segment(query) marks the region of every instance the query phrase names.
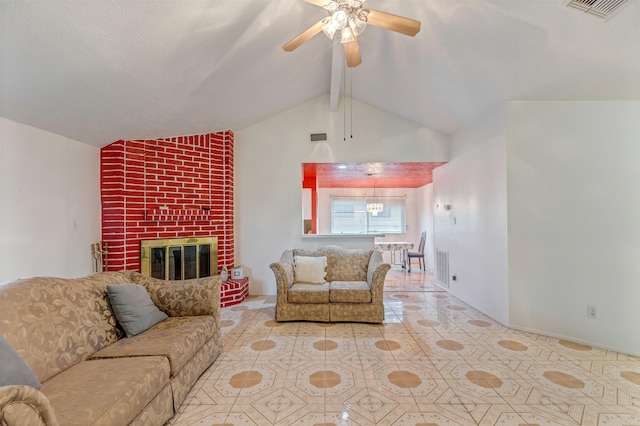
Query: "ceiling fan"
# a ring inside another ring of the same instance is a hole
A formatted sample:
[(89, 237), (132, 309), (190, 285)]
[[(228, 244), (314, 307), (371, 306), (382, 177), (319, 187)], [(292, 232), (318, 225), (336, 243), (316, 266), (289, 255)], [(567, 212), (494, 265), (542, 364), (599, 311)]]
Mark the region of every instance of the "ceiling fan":
[(354, 67), (362, 63), (358, 41), (358, 36), (362, 34), (367, 24), (376, 26), (410, 36), (415, 36), (420, 30), (421, 23), (419, 21), (372, 9), (363, 8), (364, 0), (304, 0), (307, 2), (322, 7), (331, 15), (322, 19), (294, 38), (283, 46), (284, 51), (292, 51), (322, 31), (328, 38), (333, 39), (334, 35), (339, 31), (342, 43), (344, 47), (347, 66)]

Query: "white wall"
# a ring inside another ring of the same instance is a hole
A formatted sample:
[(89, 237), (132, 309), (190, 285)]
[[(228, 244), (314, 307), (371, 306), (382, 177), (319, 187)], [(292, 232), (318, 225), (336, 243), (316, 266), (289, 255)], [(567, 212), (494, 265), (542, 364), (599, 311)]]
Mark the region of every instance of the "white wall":
[[(305, 246), (301, 237), (301, 162), (449, 161), (449, 143), (445, 136), (359, 102), (353, 101), (353, 139), (343, 140), (343, 111), (329, 112), (328, 97), (322, 96), (255, 125), (235, 132), (236, 233), (237, 263), (245, 266), (250, 275), (250, 294), (275, 294), (275, 280), (268, 264), (279, 259), (283, 250)], [(329, 134), (329, 141), (322, 143), (308, 143), (309, 132), (325, 132)]]
[[(457, 275), (457, 281), (450, 280), (449, 292), (503, 324), (509, 323), (508, 307), (507, 254), (507, 211), (506, 190), (507, 186), (504, 121), (503, 111), (494, 111), (481, 122), (454, 135), (451, 162), (434, 170), (433, 196), (435, 248), (450, 252), (450, 275)], [(443, 205), (451, 205), (451, 210), (445, 210)]]
[[(510, 322), (515, 327), (602, 346), (628, 353), (640, 354), (640, 182), (640, 101), (609, 101), (605, 102), (512, 102), (508, 104), (507, 162), (508, 174)], [(600, 313), (597, 320), (586, 318), (587, 305), (596, 305)]]
[(90, 249), (92, 243), (100, 240), (100, 222), (99, 149), (70, 139), (5, 119), (0, 117), (0, 283), (26, 277), (39, 276), (78, 277), (94, 272)]
[[(427, 235), (424, 254), (425, 256), (425, 266), (428, 271), (435, 271), (434, 266), (435, 255), (434, 248), (434, 213), (433, 182), (417, 189), (417, 194), (418, 200), (417, 204), (418, 218), (418, 224), (419, 232), (426, 231)], [(418, 243), (420, 237), (418, 235)]]

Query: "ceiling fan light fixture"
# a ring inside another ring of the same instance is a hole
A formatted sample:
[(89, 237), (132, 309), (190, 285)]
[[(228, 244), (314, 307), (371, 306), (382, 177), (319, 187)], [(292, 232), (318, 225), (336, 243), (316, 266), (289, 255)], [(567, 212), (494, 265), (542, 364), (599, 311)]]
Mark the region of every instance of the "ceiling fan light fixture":
[(335, 27), (342, 30), (342, 29), (346, 27), (348, 21), (348, 17), (346, 12), (342, 10), (338, 10), (333, 13), (331, 17), (332, 23)]
[(328, 17), (323, 20), (324, 24), (322, 27), (322, 30), (326, 36), (330, 39), (333, 39), (335, 33), (338, 28), (334, 26), (332, 21), (330, 17)]
[(355, 39), (354, 33), (351, 28), (347, 26), (341, 30), (341, 43), (346, 43), (353, 42)]
[(351, 17), (349, 20), (349, 25), (355, 36), (360, 36), (364, 31), (366, 27), (366, 21), (362, 20), (357, 17)]
[(339, 6), (337, 2), (333, 1), (329, 1), (324, 7), (323, 5), (324, 9), (325, 9), (331, 13), (335, 12), (338, 8)]

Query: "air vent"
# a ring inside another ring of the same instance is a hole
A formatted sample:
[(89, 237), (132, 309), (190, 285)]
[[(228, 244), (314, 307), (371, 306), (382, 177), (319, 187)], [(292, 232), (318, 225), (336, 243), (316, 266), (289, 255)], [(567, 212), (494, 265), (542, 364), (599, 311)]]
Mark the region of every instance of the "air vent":
[(327, 141), (327, 133), (310, 133), (310, 137), (309, 140), (310, 142), (314, 142)]
[(445, 287), (449, 288), (449, 252), (441, 250), (436, 248), (435, 252), (436, 274), (436, 279), (438, 283)]
[(621, 6), (627, 2), (627, 0), (572, 0), (567, 3), (567, 7), (575, 11), (583, 12), (591, 17), (597, 18), (598, 20), (605, 21), (609, 19), (613, 14), (619, 10)]

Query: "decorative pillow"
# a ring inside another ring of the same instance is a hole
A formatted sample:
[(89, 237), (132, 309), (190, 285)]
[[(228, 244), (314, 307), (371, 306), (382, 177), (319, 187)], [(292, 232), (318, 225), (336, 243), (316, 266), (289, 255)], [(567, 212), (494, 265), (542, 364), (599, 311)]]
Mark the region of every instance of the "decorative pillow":
[(41, 388), (41, 384), (34, 374), (4, 336), (0, 334), (0, 386), (19, 385), (24, 385), (39, 389)]
[(120, 284), (116, 285), (107, 285), (107, 290), (113, 311), (117, 319), (124, 329), (128, 338), (141, 333), (156, 324), (168, 318), (166, 314), (158, 309), (154, 304), (149, 294), (144, 286), (137, 284)]
[(294, 268), (295, 282), (300, 283), (323, 284), (325, 281), (327, 262), (327, 257), (325, 256), (312, 257), (302, 256), (294, 256)]

